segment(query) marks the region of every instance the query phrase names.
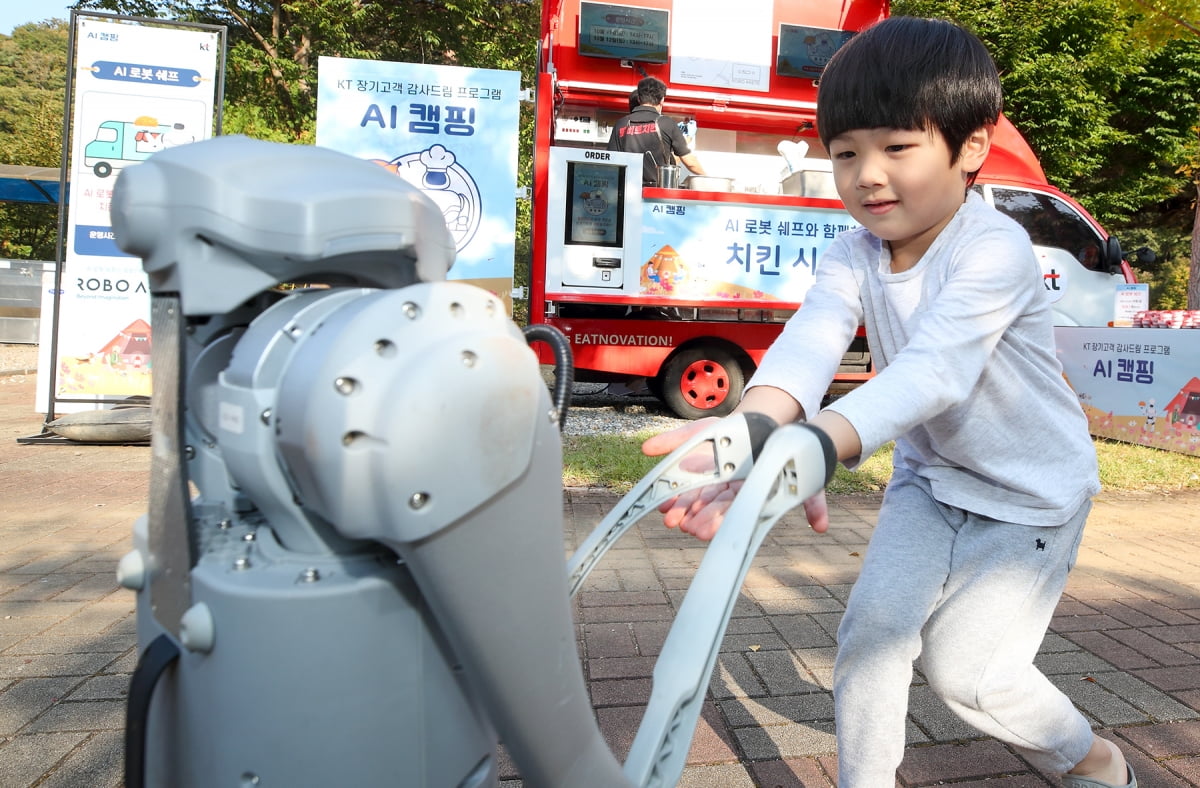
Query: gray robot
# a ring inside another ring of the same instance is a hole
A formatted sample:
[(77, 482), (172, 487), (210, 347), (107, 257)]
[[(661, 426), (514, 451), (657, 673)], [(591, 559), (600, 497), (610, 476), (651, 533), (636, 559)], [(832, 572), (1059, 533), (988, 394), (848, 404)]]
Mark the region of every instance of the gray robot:
[[(148, 511), (134, 526), (134, 547), (117, 569), (121, 585), (136, 591), (139, 659), (128, 700), (126, 770), (127, 786), (419, 786), (465, 788), (497, 785), (497, 746), (502, 740), (528, 787), (673, 786), (679, 778), (732, 606), (760, 541), (782, 514), (824, 486), (834, 466), (828, 439), (813, 429), (737, 417), (722, 420), (666, 458), (621, 501), (567, 561), (563, 561), (560, 424), (569, 403), (569, 352), (563, 338), (521, 331), (493, 294), (445, 279), (455, 248), (436, 207), (417, 190), (376, 165), (328, 150), (224, 137), (162, 151), (123, 173), (114, 190), (111, 215), (119, 247), (143, 260), (153, 296), (153, 454)], [(737, 478), (744, 485), (684, 599), (656, 667), (648, 708), (624, 765), (607, 748), (595, 721), (578, 656), (570, 600), (604, 553), (640, 516), (688, 488)], [(529, 341), (554, 343), (562, 374), (551, 396)], [(710, 460), (696, 472), (696, 452)]]

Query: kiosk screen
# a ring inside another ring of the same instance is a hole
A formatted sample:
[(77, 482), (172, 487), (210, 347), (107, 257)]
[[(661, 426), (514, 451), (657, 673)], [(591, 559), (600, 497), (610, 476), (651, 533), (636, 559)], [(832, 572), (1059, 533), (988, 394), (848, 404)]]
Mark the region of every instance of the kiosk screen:
[(624, 238), (625, 166), (615, 164), (569, 161), (567, 167), (566, 223), (564, 241), (565, 245), (579, 245), (622, 248)]

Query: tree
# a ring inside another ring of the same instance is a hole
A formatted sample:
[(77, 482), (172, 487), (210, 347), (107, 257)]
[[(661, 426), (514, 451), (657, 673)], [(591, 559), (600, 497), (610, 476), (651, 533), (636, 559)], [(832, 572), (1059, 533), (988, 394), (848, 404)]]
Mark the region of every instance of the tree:
[(520, 70), (532, 78), (538, 22), (538, 5), (524, 0), (403, 0), (385, 3), (363, 0), (139, 0), (81, 0), (80, 8), (228, 26), (228, 51), (226, 81), (226, 131), (291, 142), (311, 142), (314, 134), (317, 63), (319, 56), (328, 56)]
[(896, 0), (893, 12), (947, 18), (964, 25), (981, 37), (997, 62), (1006, 96), (1006, 112), (1036, 151), (1050, 181), (1078, 198), (1108, 229), (1132, 246), (1149, 243), (1173, 257), (1189, 231), (1181, 206), (1190, 207), (1195, 187), (1185, 165), (1197, 159), (1196, 127), (1200, 116), (1200, 40), (1161, 35), (1162, 25), (1148, 22), (1143, 0), (1060, 0), (1050, 14), (1041, 0)]
[[(222, 131), (275, 141), (313, 143), (315, 136), (317, 65), (320, 56), (437, 64), (521, 71), (525, 84), (533, 85), (541, 6), (531, 0), (399, 0), (384, 2), (366, 0), (80, 0), (80, 8), (227, 26), (228, 49)], [(527, 281), (531, 216), (527, 203), (517, 204), (518, 282)], [(532, 109), (522, 108), (521, 148), (532, 152)], [(518, 177), (523, 184), (531, 183), (532, 157), (526, 154), (519, 163)]]
[[(11, 37), (0, 35), (0, 163), (30, 166), (56, 167), (60, 166), (68, 29), (63, 22), (27, 24), (17, 28)], [(0, 203), (0, 257), (51, 260), (55, 257), (57, 206), (51, 205)]]
[[(1200, 38), (1200, 20), (1195, 16), (1200, 13), (1193, 0), (1131, 0), (1144, 13), (1139, 16), (1139, 29), (1148, 40), (1171, 45), (1181, 39), (1189, 39), (1193, 47)], [(1193, 185), (1192, 210), (1192, 223), (1189, 248), (1190, 256), (1186, 292), (1186, 304), (1189, 309), (1200, 309), (1200, 145), (1191, 151), (1191, 156), (1179, 167), (1179, 173), (1189, 178)], [(1194, 128), (1195, 132), (1200, 133), (1200, 128)]]

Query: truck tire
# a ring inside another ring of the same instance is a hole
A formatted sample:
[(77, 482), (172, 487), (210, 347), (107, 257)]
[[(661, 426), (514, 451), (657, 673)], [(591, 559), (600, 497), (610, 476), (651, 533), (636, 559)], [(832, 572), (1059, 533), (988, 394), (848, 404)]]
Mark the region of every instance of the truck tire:
[(112, 166), (107, 162), (102, 161), (95, 164), (93, 168), (94, 173), (97, 177), (104, 178), (111, 174), (112, 170)]
[(704, 417), (728, 415), (739, 402), (744, 388), (744, 373), (736, 357), (730, 351), (714, 346), (698, 346), (683, 350), (670, 358), (664, 366), (661, 377), (662, 400), (679, 417), (692, 420)]

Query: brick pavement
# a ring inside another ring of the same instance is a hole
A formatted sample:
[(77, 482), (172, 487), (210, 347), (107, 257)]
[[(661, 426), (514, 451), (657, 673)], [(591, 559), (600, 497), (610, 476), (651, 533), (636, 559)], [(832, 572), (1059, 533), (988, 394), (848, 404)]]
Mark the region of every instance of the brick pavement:
[[(143, 447), (17, 444), (16, 439), (40, 431), (31, 376), (0, 376), (0, 788), (120, 785), (125, 692), (135, 659), (132, 593), (116, 587), (115, 562), (129, 549), (131, 522), (144, 510), (150, 450)], [(1100, 496), (1065, 597), (1038, 657), (1039, 666), (1130, 756), (1144, 788), (1200, 785), (1200, 494)], [(833, 786), (836, 773), (830, 680), (836, 626), (876, 516), (878, 497), (834, 498), (831, 533), (818, 537), (790, 515), (764, 541), (733, 615), (681, 786)], [(650, 521), (629, 531), (590, 577), (576, 604), (581, 654), (599, 721), (612, 747), (623, 759), (640, 719), (654, 659), (704, 547)], [(898, 783), (906, 788), (950, 783), (1014, 788), (1056, 785), (1007, 748), (968, 729), (934, 699), (918, 673), (911, 689), (908, 744)], [(564, 496), (567, 548), (577, 544), (617, 500), (610, 492), (571, 489)], [(503, 763), (506, 788), (521, 785), (510, 764)]]

